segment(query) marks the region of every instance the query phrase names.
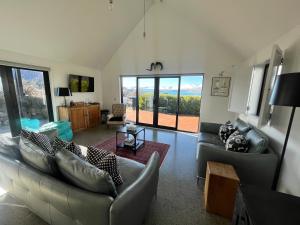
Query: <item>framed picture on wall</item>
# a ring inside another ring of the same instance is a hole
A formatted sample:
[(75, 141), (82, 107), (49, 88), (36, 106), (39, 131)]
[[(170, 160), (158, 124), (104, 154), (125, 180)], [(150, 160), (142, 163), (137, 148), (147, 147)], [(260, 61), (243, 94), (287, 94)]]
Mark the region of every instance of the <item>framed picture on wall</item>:
[(213, 77), (212, 80), (211, 95), (213, 96), (228, 97), (229, 95), (230, 85), (231, 81), (231, 77)]

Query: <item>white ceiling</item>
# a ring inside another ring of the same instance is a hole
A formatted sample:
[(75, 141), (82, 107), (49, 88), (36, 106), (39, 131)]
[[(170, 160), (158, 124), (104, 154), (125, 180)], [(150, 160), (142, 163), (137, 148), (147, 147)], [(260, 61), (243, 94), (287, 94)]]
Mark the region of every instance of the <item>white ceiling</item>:
[[(0, 0), (0, 49), (8, 50), (34, 56), (92, 67), (101, 68), (106, 64), (128, 34), (143, 17), (143, 0), (115, 0), (115, 5), (112, 12), (108, 10), (108, 0)], [(163, 4), (167, 5), (170, 9), (207, 28), (211, 34), (231, 47), (243, 57), (247, 57), (277, 38), (300, 23), (299, 11), (300, 7), (300, 0), (163, 0)], [(148, 0), (149, 7), (153, 0)]]
[[(67, 62), (91, 67), (100, 68), (108, 61), (127, 36), (128, 34), (143, 17), (143, 0), (115, 0), (113, 11), (108, 11), (108, 0), (0, 0), (0, 49), (8, 50), (29, 55), (55, 60)], [(152, 0), (148, 0), (148, 9)]]
[(260, 49), (265, 46), (296, 26), (300, 24), (300, 16), (299, 12), (300, 8), (300, 0), (164, 0), (164, 4), (170, 5), (169, 7), (187, 17), (195, 22), (204, 26), (214, 35), (222, 41), (234, 48), (239, 54), (245, 58), (250, 56)]

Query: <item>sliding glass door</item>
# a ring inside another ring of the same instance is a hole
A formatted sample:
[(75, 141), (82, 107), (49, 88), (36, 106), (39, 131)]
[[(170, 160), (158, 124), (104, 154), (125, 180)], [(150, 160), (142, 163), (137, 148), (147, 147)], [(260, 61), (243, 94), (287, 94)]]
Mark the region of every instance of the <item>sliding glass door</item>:
[(127, 105), (127, 118), (130, 122), (134, 122), (138, 124), (162, 128), (192, 132), (198, 132), (200, 120), (200, 108), (202, 88), (203, 79), (202, 75), (167, 75), (163, 76), (139, 76), (121, 77), (122, 90), (122, 102)]
[(137, 122), (141, 124), (151, 125), (152, 126), (156, 123), (154, 122), (155, 100), (155, 78), (139, 78), (141, 77), (137, 78), (138, 83), (137, 102)]
[(158, 104), (158, 121), (157, 125), (158, 127), (162, 127), (176, 129), (177, 125), (178, 106), (179, 102), (179, 77), (171, 77), (173, 78), (161, 77), (163, 78), (159, 78), (158, 99), (159, 99)]
[(18, 136), (22, 128), (33, 130), (37, 130), (44, 124), (53, 121), (53, 114), (49, 78), (47, 71), (41, 71), (5, 66), (0, 66), (1, 85), (0, 90), (0, 108), (1, 112), (0, 117), (1, 125), (0, 132), (1, 134), (10, 133), (14, 136)]

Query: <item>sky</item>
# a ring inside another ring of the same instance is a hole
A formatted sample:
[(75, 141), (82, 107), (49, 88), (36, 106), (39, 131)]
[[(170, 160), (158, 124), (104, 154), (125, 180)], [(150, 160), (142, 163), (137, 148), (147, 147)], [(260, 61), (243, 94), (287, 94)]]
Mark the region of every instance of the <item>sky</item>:
[[(202, 90), (203, 76), (182, 76), (181, 79), (181, 90)], [(179, 79), (177, 78), (161, 78), (160, 81), (160, 89), (165, 90), (176, 90), (178, 89), (178, 85)], [(139, 86), (143, 88), (152, 89), (154, 88), (154, 78), (147, 78), (143, 79), (139, 79)], [(123, 86), (127, 88), (135, 88), (136, 84), (136, 78), (134, 77), (127, 77), (123, 78)]]

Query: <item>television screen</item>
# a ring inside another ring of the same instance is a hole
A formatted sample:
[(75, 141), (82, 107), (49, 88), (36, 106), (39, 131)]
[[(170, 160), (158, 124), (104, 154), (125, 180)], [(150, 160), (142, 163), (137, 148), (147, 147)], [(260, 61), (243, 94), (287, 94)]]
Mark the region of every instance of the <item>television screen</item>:
[(95, 78), (91, 77), (76, 75), (69, 75), (69, 87), (72, 92), (94, 92), (94, 79)]

